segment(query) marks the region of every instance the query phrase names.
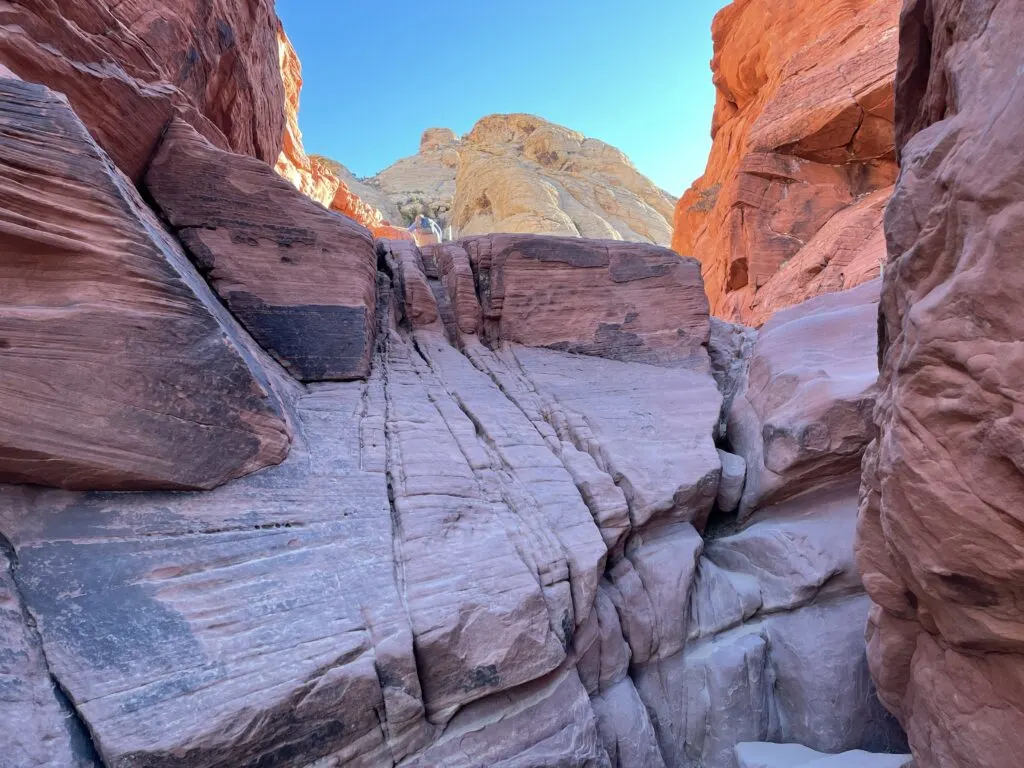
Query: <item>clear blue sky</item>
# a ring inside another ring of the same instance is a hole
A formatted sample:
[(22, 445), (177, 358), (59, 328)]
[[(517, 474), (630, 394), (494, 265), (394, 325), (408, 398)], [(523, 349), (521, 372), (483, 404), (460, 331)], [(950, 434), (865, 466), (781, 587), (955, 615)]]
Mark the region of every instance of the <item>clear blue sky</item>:
[(710, 146), (709, 132), (714, 99), (709, 66), (712, 50), (709, 24), (725, 0), (469, 0), (361, 2), (350, 0), (277, 0), (277, 10), (303, 64), (304, 88), (301, 95), (300, 124), (307, 152), (331, 156), (361, 176), (371, 175), (417, 150), (421, 132), (428, 127), (447, 127), (462, 135), (483, 115), (501, 112), (530, 112), (616, 146), (630, 156), (639, 169), (668, 191), (678, 196), (703, 172)]

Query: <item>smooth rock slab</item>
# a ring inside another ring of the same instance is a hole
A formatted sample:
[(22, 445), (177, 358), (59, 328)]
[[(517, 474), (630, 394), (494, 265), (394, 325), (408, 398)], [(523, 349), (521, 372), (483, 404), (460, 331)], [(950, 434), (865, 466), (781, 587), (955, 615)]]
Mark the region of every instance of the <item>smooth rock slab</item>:
[(38, 636), (26, 623), (23, 605), (13, 576), (5, 540), (0, 537), (0, 742), (3, 746), (3, 763), (14, 768), (87, 768), (95, 765), (90, 745), (78, 722), (60, 699), (60, 695), (51, 680)]
[(287, 453), (291, 434), (280, 402), (258, 356), (132, 186), (96, 144), (63, 97), (39, 85), (0, 79), (0, 329), (0, 480), (81, 489), (205, 489), (281, 461)]
[(708, 372), (664, 368), (516, 346), (512, 348), (515, 360), (540, 397), (547, 420), (554, 425), (560, 437), (592, 456), (602, 470), (612, 477), (625, 494), (634, 528), (639, 528), (658, 516), (687, 521), (702, 527), (718, 493), (721, 464), (712, 436), (722, 398)]
[(50, 667), (88, 726), (107, 765), (136, 764), (206, 768), (246, 765), (302, 766), (322, 756), (343, 755), (350, 765), (373, 765), (399, 758), (424, 742), (423, 709), (410, 632), (395, 584), (391, 519), (385, 474), (375, 470), (384, 433), (368, 415), (380, 407), (359, 384), (334, 384), (304, 395), (296, 407), (300, 439), (285, 464), (205, 494), (75, 494), (10, 486), (0, 488), (0, 529), (10, 540), (19, 560), (19, 583), (26, 605), (36, 620)]
[(377, 260), (371, 233), (348, 218), (325, 210), (256, 159), (219, 150), (183, 121), (175, 120), (169, 127), (144, 179), (147, 189), (200, 270), (231, 311), (263, 347), (301, 381), (348, 380), (367, 377), (374, 345)]

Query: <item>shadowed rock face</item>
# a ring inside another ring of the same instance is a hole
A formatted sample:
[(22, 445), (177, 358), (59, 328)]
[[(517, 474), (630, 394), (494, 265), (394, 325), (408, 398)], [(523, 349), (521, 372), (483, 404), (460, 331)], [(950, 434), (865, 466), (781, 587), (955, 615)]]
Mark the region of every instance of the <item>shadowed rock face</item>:
[(64, 94), (99, 145), (132, 180), (138, 182), (168, 120), (178, 114), (217, 145), (273, 163), (279, 153), (284, 126), (283, 91), (275, 41), (277, 21), (272, 0), (190, 2), (170, 0), (114, 2), (91, 0), (58, 3), (51, 0), (31, 0), (6, 4), (0, 11), (0, 62), (27, 81), (42, 83)]
[(93, 141), (64, 98), (39, 85), (0, 79), (0, 321), (0, 476), (3, 480), (85, 489), (209, 488), (284, 459), (291, 433), (265, 373), (181, 251), (129, 183)]
[(222, 300), (256, 340), (297, 378), (303, 381), (341, 380), (365, 377), (369, 372), (375, 322), (376, 258), (371, 233), (351, 220), (328, 212), (301, 194), (261, 162), (217, 149), (187, 124), (176, 119), (169, 128), (144, 180), (148, 192)]
[(893, 147), (893, 82), (896, 59), (898, 3), (882, 0), (828, 0), (818, 3), (739, 0), (722, 9), (714, 21), (715, 56), (712, 66), (718, 96), (712, 127), (713, 147), (705, 173), (680, 200), (676, 209), (673, 249), (700, 259), (713, 314), (759, 327), (776, 311), (824, 293), (845, 290), (878, 276), (884, 253), (880, 219), (897, 172)]
[(875, 605), (869, 630), (869, 659), (884, 702), (902, 719), (920, 766), (1003, 768), (1019, 765), (1024, 744), (1024, 614), (1021, 591), (1024, 548), (1020, 509), (1024, 485), (1021, 472), (1021, 314), (1017, 308), (1023, 287), (1020, 254), (1024, 245), (1024, 158), (1019, 150), (1024, 101), (1020, 85), (1024, 53), (1019, 41), (1024, 15), (1021, 4), (915, 0), (904, 5), (897, 87), (897, 136), (904, 170), (885, 219), (889, 258), (881, 304), (881, 386), (876, 417), (879, 435), (865, 462), (857, 557)]

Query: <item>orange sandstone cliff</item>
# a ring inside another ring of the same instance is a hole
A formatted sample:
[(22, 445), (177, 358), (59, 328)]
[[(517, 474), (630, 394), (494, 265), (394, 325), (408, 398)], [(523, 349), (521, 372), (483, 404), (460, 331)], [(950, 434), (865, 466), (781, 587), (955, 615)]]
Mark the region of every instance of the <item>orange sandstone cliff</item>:
[(280, 23), (278, 29), (279, 60), (285, 95), (285, 126), (281, 152), (275, 167), (276, 171), (309, 197), (330, 209), (350, 217), (373, 231), (377, 236), (411, 238), (404, 230), (390, 226), (378, 209), (360, 199), (322, 158), (308, 156), (305, 152), (298, 120), (300, 95), (302, 84), (301, 61)]
[(700, 259), (713, 313), (759, 326), (775, 311), (823, 293), (847, 289), (878, 276), (885, 249), (881, 218), (897, 174), (893, 136), (893, 85), (896, 61), (899, 4), (890, 0), (823, 0), (812, 7), (804, 0), (737, 0), (717, 14), (713, 26), (715, 53), (712, 66), (718, 96), (712, 126), (713, 146), (705, 173), (681, 198), (676, 209), (673, 248)]

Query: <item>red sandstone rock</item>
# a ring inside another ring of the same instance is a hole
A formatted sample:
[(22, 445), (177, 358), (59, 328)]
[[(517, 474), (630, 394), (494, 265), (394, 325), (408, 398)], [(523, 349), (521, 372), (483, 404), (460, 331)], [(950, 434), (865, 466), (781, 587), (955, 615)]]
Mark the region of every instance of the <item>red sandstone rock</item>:
[(692, 366), (706, 369), (709, 364), (705, 347), (710, 332), (706, 304), (697, 264), (658, 246), (618, 241), (598, 241), (535, 235), (492, 235), (460, 240), (470, 257), (479, 285), (483, 316), (483, 338), (493, 344), (500, 340), (631, 361)]
[(371, 233), (348, 218), (327, 211), (297, 191), (264, 163), (215, 148), (186, 123), (176, 120), (169, 128), (145, 178), (147, 190), (223, 301), (261, 345), (302, 381), (341, 380), (368, 376), (375, 332), (376, 260)]
[(721, 11), (714, 22), (715, 56), (713, 67), (718, 96), (712, 129), (714, 143), (706, 172), (680, 200), (676, 212), (673, 248), (700, 259), (713, 314), (751, 324), (762, 324), (772, 312), (825, 292), (851, 288), (878, 275), (881, 258), (877, 228), (881, 200), (872, 194), (891, 186), (896, 176), (892, 133), (892, 86), (896, 55), (896, 4), (887, 0), (829, 0), (812, 6), (792, 0), (781, 3), (764, 0), (738, 0)]
[(27, 0), (0, 6), (0, 61), (25, 80), (44, 84), (64, 93), (97, 142), (123, 171), (138, 182), (168, 120), (177, 114), (218, 145), (271, 162), (278, 156), (284, 124), (283, 93), (275, 43), (276, 17), (271, 0), (241, 3), (230, 0), (213, 0), (201, 3), (172, 0), (114, 2), (97, 0), (57, 3), (52, 0)]
[(209, 488), (284, 459), (291, 437), (275, 396), (214, 297), (132, 187), (97, 146), (63, 98), (40, 85), (0, 79), (0, 318), (0, 480), (84, 489)]
[(1024, 494), (1022, 316), (1019, 307), (1024, 285), (1024, 155), (1019, 151), (1024, 101), (1022, 88), (1024, 8), (1020, 3), (970, 3), (959, 0), (910, 0), (904, 5), (897, 87), (897, 134), (903, 171), (885, 218), (889, 257), (881, 303), (880, 343), (882, 357), (876, 447), (865, 462), (858, 546), (859, 564), (876, 607), (869, 631), (869, 659), (884, 702), (902, 719), (920, 768), (1015, 768), (1024, 753), (1024, 540), (1020, 501)]

